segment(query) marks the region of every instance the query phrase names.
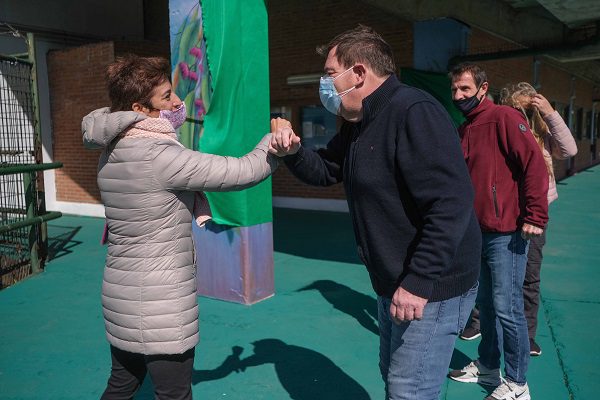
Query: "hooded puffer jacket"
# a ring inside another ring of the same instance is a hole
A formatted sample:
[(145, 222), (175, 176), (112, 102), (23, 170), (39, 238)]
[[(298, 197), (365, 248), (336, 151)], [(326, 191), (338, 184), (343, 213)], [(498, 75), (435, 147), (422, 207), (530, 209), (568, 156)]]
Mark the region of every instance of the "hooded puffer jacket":
[(188, 150), (169, 138), (117, 138), (126, 128), (148, 117), (134, 112), (111, 112), (107, 107), (92, 112), (83, 119), (82, 128), (85, 147), (105, 148), (99, 160), (98, 182), (109, 228), (108, 249), (102, 288), (102, 303), (107, 337), (110, 344), (125, 351), (143, 354), (180, 354), (195, 346), (199, 339), (194, 257), (191, 231), (194, 191), (226, 191), (243, 189), (254, 185), (268, 177), (277, 166), (277, 159), (268, 153), (268, 134), (253, 151), (239, 158), (212, 155)]

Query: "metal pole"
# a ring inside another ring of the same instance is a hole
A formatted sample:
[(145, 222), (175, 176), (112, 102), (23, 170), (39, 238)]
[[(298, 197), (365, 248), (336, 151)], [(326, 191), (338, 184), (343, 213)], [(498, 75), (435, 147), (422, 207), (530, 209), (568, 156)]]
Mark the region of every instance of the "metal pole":
[(590, 159), (592, 163), (595, 159), (597, 150), (596, 149), (596, 133), (595, 135), (596, 127), (596, 108), (597, 102), (593, 102), (592, 105), (591, 115), (590, 138), (590, 150), (591, 148)]
[[(33, 33), (27, 32), (28, 60), (32, 65), (31, 70), (30, 83), (31, 87), (33, 111), (34, 119), (33, 123), (34, 129), (34, 156), (36, 164), (43, 162), (42, 155), (42, 144), (39, 101), (36, 54), (35, 47), (35, 38)], [(36, 272), (33, 268), (35, 262), (39, 271), (40, 267), (40, 263), (44, 263), (38, 257), (39, 255), (37, 250), (40, 249), (40, 254), (46, 254), (47, 244), (47, 224), (43, 222), (39, 225), (40, 235), (36, 235), (32, 248), (35, 248), (35, 261), (32, 254), (32, 273)], [(38, 204), (38, 195), (42, 200), (45, 197), (43, 183), (43, 179), (37, 179), (44, 174), (40, 172), (32, 172), (31, 176), (33, 180), (32, 190), (35, 190), (32, 194), (35, 208), (35, 214), (44, 213), (46, 209), (39, 211), (41, 204)], [(31, 230), (35, 231), (35, 225), (30, 228), (30, 240), (32, 239)]]
[(597, 102), (593, 102), (592, 104), (591, 117), (590, 136), (590, 141), (592, 145), (595, 143), (595, 133), (596, 125), (595, 127), (596, 108)]
[[(23, 180), (27, 214), (27, 219), (33, 219), (36, 217), (35, 184), (35, 172), (23, 173)], [(40, 261), (38, 257), (38, 249), (39, 245), (37, 232), (35, 224), (29, 226), (29, 243), (30, 259), (32, 271), (32, 274), (36, 274), (40, 272)]]
[[(573, 133), (573, 119), (574, 111), (573, 109), (574, 105), (574, 101), (576, 97), (575, 84), (576, 78), (572, 76), (571, 81), (570, 89), (569, 106), (569, 112), (568, 119), (567, 123), (570, 131)], [(568, 160), (568, 175), (572, 175), (574, 172), (573, 170), (574, 166), (574, 157), (570, 157)]]
[(538, 92), (541, 88), (540, 77), (540, 69), (541, 61), (536, 57), (535, 59), (534, 57), (533, 68), (533, 85), (532, 85)]

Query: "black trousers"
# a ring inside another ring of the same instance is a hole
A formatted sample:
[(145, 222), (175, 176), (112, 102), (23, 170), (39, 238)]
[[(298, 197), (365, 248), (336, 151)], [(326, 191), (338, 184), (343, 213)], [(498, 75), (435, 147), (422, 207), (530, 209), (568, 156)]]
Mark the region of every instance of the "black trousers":
[(141, 385), (148, 371), (155, 390), (155, 400), (192, 400), (191, 388), (193, 364), (195, 352), (195, 347), (182, 354), (168, 355), (146, 355), (127, 352), (111, 346), (112, 367), (111, 374), (101, 400), (131, 400)]
[[(530, 339), (535, 339), (537, 333), (539, 305), (540, 301), (540, 280), (543, 255), (542, 251), (546, 241), (546, 228), (541, 236), (530, 239), (528, 254), (528, 258), (525, 277), (523, 287), (524, 307), (524, 311), (528, 327), (528, 334)], [(479, 312), (476, 306), (472, 312), (469, 326), (479, 330)]]

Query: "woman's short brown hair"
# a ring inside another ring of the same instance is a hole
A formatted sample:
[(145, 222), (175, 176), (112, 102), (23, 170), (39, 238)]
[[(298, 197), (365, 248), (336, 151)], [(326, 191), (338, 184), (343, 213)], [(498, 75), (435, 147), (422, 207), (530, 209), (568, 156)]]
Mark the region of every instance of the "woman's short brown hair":
[(140, 57), (131, 53), (122, 57), (118, 57), (115, 62), (109, 65), (106, 72), (106, 77), (110, 102), (111, 100), (111, 111), (130, 111), (134, 103), (139, 103), (149, 108), (153, 108), (150, 102), (155, 88), (164, 82), (170, 80), (170, 64), (165, 58), (159, 57)]

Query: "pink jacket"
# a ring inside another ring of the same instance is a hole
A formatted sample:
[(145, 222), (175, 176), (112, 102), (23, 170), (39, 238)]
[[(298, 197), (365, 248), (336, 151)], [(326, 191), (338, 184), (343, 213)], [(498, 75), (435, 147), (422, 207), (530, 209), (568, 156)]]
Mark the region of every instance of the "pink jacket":
[[(577, 148), (576, 143), (569, 129), (558, 112), (556, 111), (546, 116), (544, 119), (548, 126), (550, 134), (545, 137), (544, 148), (544, 158), (548, 159), (549, 156), (558, 160), (562, 160), (574, 156), (577, 152)], [(557, 199), (558, 195), (556, 187), (556, 183), (554, 177), (549, 175), (548, 204)]]

